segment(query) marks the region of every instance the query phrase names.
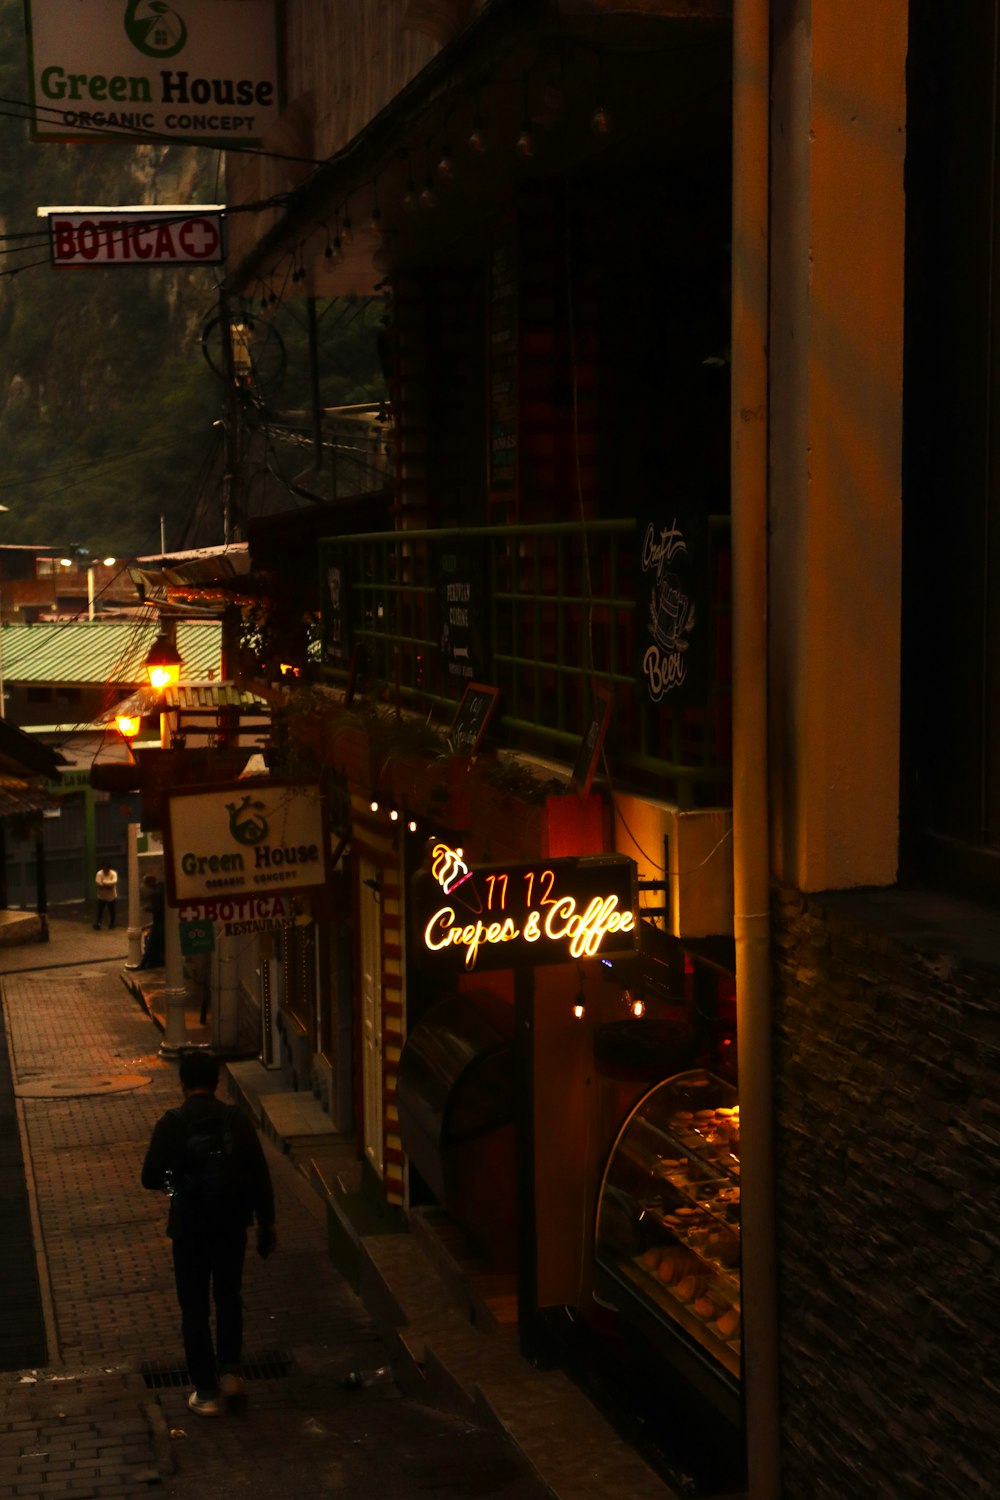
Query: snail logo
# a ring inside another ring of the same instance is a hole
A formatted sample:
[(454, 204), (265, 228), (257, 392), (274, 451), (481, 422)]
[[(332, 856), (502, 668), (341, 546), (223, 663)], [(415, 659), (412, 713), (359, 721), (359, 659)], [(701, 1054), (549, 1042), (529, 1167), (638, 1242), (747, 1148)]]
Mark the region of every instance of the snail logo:
[(226, 804), (226, 809), (229, 814), (229, 827), (234, 840), (243, 845), (256, 845), (268, 835), (268, 824), (264, 815), (265, 803), (253, 800), (252, 795), (246, 795), (241, 803)]
[(163, 0), (129, 0), (124, 20), (125, 30), (130, 41), (136, 49), (148, 56), (159, 59), (174, 57), (185, 47), (188, 35), (187, 27), (182, 17)]

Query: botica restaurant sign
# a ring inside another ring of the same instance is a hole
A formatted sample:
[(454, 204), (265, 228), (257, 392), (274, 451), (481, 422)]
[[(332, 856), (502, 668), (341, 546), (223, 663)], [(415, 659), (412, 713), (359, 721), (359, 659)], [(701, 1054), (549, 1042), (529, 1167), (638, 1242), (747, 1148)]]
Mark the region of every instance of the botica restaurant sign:
[(326, 878), (326, 833), (319, 787), (292, 786), (267, 780), (243, 780), (228, 787), (177, 792), (168, 797), (164, 831), (167, 860), (167, 883), (169, 904), (183, 908), (198, 903), (203, 911), (212, 906), (214, 920), (242, 920), (244, 909), (254, 917), (261, 915), (243, 897), (281, 896), (283, 902), (300, 892), (324, 885)]
[(276, 0), (132, 0), (26, 0), (31, 66), (32, 135), (36, 141), (97, 140), (102, 138), (165, 139), (221, 146), (259, 142), (276, 121), (280, 110)]

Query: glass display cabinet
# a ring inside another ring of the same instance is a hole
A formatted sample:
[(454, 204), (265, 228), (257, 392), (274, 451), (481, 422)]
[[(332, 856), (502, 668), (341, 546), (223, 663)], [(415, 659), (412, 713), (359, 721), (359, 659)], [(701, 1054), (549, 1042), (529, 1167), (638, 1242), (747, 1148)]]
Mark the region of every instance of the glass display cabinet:
[(637, 1104), (622, 1125), (607, 1162), (598, 1199), (595, 1251), (598, 1290), (631, 1322), (639, 1325), (661, 1352), (734, 1420), (739, 1420), (741, 1360), (739, 1102), (734, 1087), (702, 1069), (682, 1073), (655, 1086)]

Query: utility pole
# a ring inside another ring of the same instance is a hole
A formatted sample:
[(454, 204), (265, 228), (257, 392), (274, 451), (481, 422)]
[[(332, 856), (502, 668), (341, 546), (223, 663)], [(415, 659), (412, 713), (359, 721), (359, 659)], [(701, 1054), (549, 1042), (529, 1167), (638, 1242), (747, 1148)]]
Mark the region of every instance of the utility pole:
[(240, 436), (240, 408), (237, 364), (234, 354), (233, 340), (234, 332), (229, 298), (225, 290), (220, 290), (220, 325), (222, 341), (222, 361), (224, 377), (223, 439), (224, 443), (223, 502), (223, 540), (226, 545), (243, 539), (239, 498)]

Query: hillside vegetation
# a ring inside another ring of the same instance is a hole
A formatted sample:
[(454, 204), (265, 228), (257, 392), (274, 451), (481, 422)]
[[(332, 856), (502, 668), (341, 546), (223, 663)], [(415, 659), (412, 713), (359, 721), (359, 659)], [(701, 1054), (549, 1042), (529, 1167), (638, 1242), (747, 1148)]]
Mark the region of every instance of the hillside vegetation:
[[(225, 202), (222, 153), (198, 148), (103, 141), (63, 145), (30, 143), (25, 106), (29, 90), (22, 0), (0, 0), (0, 344), (0, 504), (0, 542), (78, 544), (95, 554), (138, 555), (158, 550), (162, 526), (168, 549), (222, 542), (220, 489), (224, 389), (201, 349), (202, 332), (216, 315), (218, 267), (149, 270), (139, 266), (58, 270), (51, 268), (45, 228), (36, 211), (39, 206)], [(379, 398), (374, 326), (377, 310), (361, 306), (360, 317), (326, 319), (328, 326), (349, 328), (349, 342), (329, 351), (321, 389), (328, 404)], [(269, 403), (300, 402), (304, 340), (300, 313), (279, 308), (275, 324), (287, 319), (288, 374), (267, 393)], [(277, 508), (282, 497), (272, 495), (267, 508)]]

